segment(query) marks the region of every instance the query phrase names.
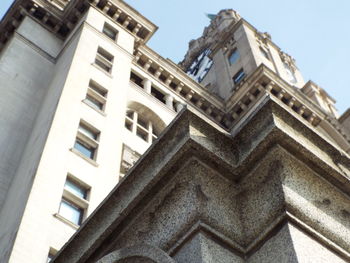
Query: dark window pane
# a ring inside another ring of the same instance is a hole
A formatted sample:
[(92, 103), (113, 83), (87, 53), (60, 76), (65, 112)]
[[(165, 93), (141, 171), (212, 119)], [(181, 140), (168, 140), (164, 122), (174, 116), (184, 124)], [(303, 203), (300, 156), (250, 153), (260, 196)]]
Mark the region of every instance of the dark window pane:
[(141, 138), (145, 141), (147, 142), (148, 133), (143, 130), (142, 129), (138, 127), (136, 132), (137, 136)]
[(90, 138), (94, 140), (97, 140), (98, 134), (98, 133), (92, 130), (88, 127), (85, 125), (81, 123), (80, 124), (78, 129), (79, 131), (80, 132)]
[(64, 199), (62, 199), (59, 210), (59, 214), (66, 219), (77, 225), (80, 225), (82, 221), (83, 215), (83, 209), (75, 205)]
[(112, 55), (103, 49), (102, 48), (98, 48), (97, 53), (105, 59), (109, 61), (109, 62), (113, 62), (113, 57), (114, 59), (113, 55)]
[(68, 179), (67, 179), (65, 183), (65, 184), (64, 188), (75, 195), (83, 199), (86, 199), (87, 195), (87, 190), (81, 186), (74, 182)]
[(92, 107), (100, 110), (103, 110), (103, 105), (105, 105), (101, 102), (97, 100), (89, 95), (86, 95), (86, 99), (85, 102)]
[(139, 86), (143, 88), (143, 83), (142, 85), (143, 80), (142, 78), (135, 74), (136, 73), (131, 72), (130, 76), (130, 80)]
[(105, 24), (103, 29), (103, 33), (113, 40), (116, 40), (117, 32), (117, 30), (113, 28), (113, 27), (107, 24)]
[(230, 66), (231, 65), (232, 65), (236, 63), (240, 56), (239, 57), (239, 53), (237, 49), (234, 49), (231, 53), (229, 57)]
[(96, 83), (97, 82), (91, 81), (90, 80), (89, 87), (89, 88), (93, 90), (100, 95), (104, 97), (106, 97), (107, 93), (107, 90), (106, 90), (101, 86)]
[(138, 121), (138, 124), (146, 129), (148, 129), (148, 125), (147, 121), (141, 120), (143, 119), (138, 118), (137, 123)]
[(126, 119), (125, 126), (129, 131), (132, 131), (132, 123), (127, 120)]
[(96, 58), (95, 63), (97, 65), (101, 68), (107, 72), (110, 72), (111, 71), (111, 67), (112, 66), (108, 65), (102, 61), (98, 58)]
[(91, 159), (94, 159), (95, 148), (84, 143), (78, 140), (77, 140), (74, 145), (74, 148), (87, 157)]
[(51, 262), (51, 261), (54, 257), (54, 255), (50, 254), (49, 254), (47, 259), (47, 263)]
[(153, 87), (151, 87), (151, 95), (158, 99), (160, 101), (165, 104), (166, 103), (165, 100), (165, 95), (161, 92), (155, 88)]
[(242, 68), (241, 70), (239, 70), (237, 74), (233, 77), (233, 80), (234, 84), (238, 84), (245, 76), (245, 74)]
[(126, 116), (131, 119), (133, 119), (134, 112), (132, 111), (127, 111)]

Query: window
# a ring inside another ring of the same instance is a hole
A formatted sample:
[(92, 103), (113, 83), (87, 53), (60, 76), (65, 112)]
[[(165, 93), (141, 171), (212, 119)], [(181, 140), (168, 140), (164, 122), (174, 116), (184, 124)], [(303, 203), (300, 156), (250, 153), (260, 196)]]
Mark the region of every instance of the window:
[(106, 23), (105, 22), (103, 29), (103, 33), (110, 38), (115, 41), (117, 37), (118, 32), (115, 28), (110, 25)]
[(109, 53), (105, 50), (100, 47), (99, 47), (97, 51), (97, 54), (95, 60), (95, 64), (105, 71), (109, 73), (111, 73), (114, 57)]
[(69, 175), (66, 180), (64, 187), (62, 198), (60, 203), (59, 210), (58, 214), (66, 220), (76, 225), (80, 225), (84, 218), (85, 212), (88, 206), (87, 198), (88, 198), (89, 187), (73, 178), (73, 177)]
[(239, 53), (236, 47), (230, 54), (229, 58), (229, 62), (231, 66), (232, 65), (236, 63), (240, 57)]
[(233, 80), (233, 81), (235, 85), (239, 83), (245, 76), (245, 74), (243, 70), (244, 69), (241, 69), (234, 75)]
[(86, 123), (82, 121), (81, 121), (79, 125), (76, 140), (74, 144), (74, 149), (80, 153), (80, 154), (89, 159), (95, 160), (98, 146), (98, 141), (100, 133), (97, 129)]
[(166, 103), (165, 99), (165, 95), (160, 91), (152, 86), (151, 89), (151, 95), (153, 96), (161, 102), (165, 104)]
[(84, 100), (84, 102), (93, 108), (98, 110), (100, 111), (104, 111), (104, 108), (106, 103), (106, 99), (108, 91), (100, 85), (95, 82), (96, 81), (91, 80), (90, 81), (86, 97)]
[(144, 88), (143, 87), (143, 79), (137, 75), (133, 72), (131, 72), (130, 77), (130, 81), (131, 81), (140, 87)]
[(260, 47), (259, 46), (260, 52), (266, 59), (270, 60), (269, 56), (268, 51), (267, 52), (264, 48)]
[(61, 201), (61, 202), (59, 210), (59, 214), (68, 220), (76, 225), (80, 225), (82, 221), (83, 217), (84, 211), (83, 209), (73, 204), (69, 201), (63, 198)]
[(47, 262), (46, 260), (47, 263), (50, 262), (51, 262), (51, 261), (57, 253), (57, 250), (56, 250), (52, 248), (50, 248), (47, 258)]
[(87, 189), (84, 188), (79, 185), (71, 179), (67, 178), (66, 183), (65, 181), (64, 189), (79, 197), (79, 198), (86, 199), (87, 199)]
[(158, 132), (156, 128), (152, 122), (138, 113), (138, 112), (130, 110), (128, 110), (126, 114), (125, 124), (125, 128), (132, 132), (140, 138), (145, 141), (149, 143), (152, 143), (158, 136)]

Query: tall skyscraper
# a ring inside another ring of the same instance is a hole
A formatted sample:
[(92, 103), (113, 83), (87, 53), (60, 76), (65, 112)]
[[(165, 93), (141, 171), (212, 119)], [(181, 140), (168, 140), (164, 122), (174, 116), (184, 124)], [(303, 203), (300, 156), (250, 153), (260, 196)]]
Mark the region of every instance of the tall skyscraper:
[(260, 32), (233, 10), (222, 10), (213, 18), (201, 37), (189, 43), (189, 49), (183, 61), (178, 65), (162, 57), (147, 46), (147, 42), (157, 29), (156, 25), (123, 1), (111, 0), (15, 0), (0, 24), (0, 128), (1, 139), (0, 157), (0, 261), (16, 263), (25, 262), (44, 262), (55, 254), (93, 211), (181, 110), (185, 105), (200, 116), (234, 136), (238, 133), (251, 114), (259, 109), (266, 97), (265, 90), (291, 114), (347, 156), (350, 151), (350, 116), (348, 111), (339, 117), (334, 107), (335, 102), (323, 89), (313, 82), (305, 82), (292, 57), (281, 50), (271, 39), (269, 34)]

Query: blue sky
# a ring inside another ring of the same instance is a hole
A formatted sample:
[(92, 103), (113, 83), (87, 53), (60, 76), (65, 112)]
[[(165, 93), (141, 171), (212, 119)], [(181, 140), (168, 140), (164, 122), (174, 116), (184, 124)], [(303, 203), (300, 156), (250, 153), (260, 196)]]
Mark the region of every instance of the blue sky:
[[(323, 0), (296, 0), (292, 1), (264, 0), (241, 0), (237, 1), (227, 0), (142, 0), (126, 0), (126, 2), (135, 8), (160, 28), (149, 42), (149, 46), (165, 58), (169, 58), (177, 63), (182, 60), (190, 40), (201, 36), (203, 29), (210, 23), (205, 13), (216, 13), (223, 8), (233, 8), (243, 17), (260, 31), (270, 33), (274, 42), (283, 50), (295, 58), (297, 65), (303, 74), (305, 80), (312, 80), (322, 87), (337, 101), (336, 106), (340, 113), (344, 112), (350, 105), (350, 84), (346, 78), (350, 73), (350, 68), (348, 64), (350, 60), (350, 17), (349, 13), (350, 7), (350, 0), (329, 1)], [(0, 17), (5, 13), (12, 0), (1, 0), (0, 7)]]

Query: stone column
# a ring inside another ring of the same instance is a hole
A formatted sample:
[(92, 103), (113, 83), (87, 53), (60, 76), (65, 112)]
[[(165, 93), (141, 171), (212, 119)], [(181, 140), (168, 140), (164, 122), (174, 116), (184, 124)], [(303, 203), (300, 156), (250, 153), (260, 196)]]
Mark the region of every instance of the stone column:
[(151, 94), (151, 88), (152, 84), (151, 80), (148, 79), (144, 79), (142, 82), (144, 90), (148, 93)]
[(171, 96), (173, 95), (167, 94), (165, 95), (165, 99), (167, 107), (171, 109), (172, 110), (174, 110), (173, 106), (173, 102), (174, 98)]
[(180, 112), (184, 107), (184, 105), (180, 102), (176, 102), (175, 109), (176, 107), (176, 112)]
[(133, 113), (133, 120), (132, 129), (132, 133), (136, 135), (137, 131), (137, 124), (138, 114), (135, 110)]
[(149, 121), (148, 124), (148, 135), (147, 142), (151, 144), (152, 142), (153, 131), (153, 127), (152, 122)]

